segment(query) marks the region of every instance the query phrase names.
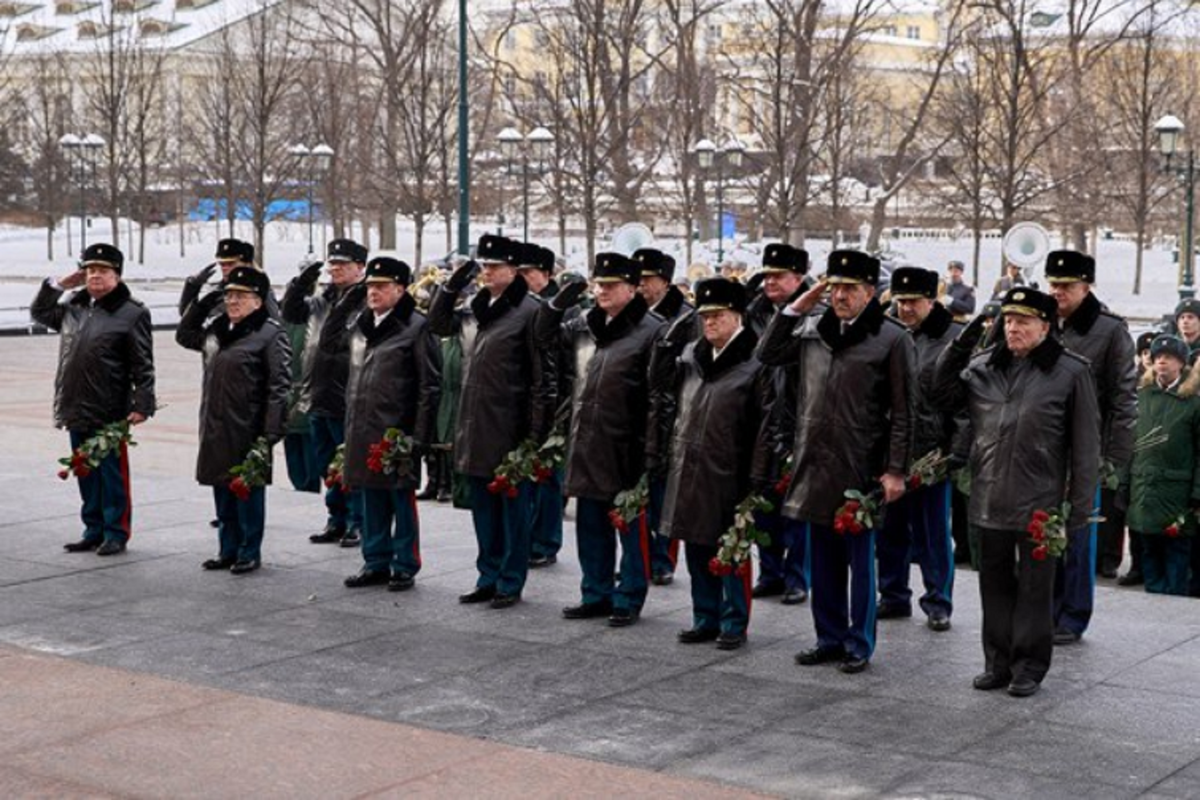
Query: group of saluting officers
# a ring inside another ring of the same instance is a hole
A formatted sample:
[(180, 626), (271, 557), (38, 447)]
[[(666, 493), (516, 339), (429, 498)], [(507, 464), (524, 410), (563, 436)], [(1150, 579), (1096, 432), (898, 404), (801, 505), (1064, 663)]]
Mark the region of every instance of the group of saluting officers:
[[(777, 596), (790, 605), (811, 598), (816, 643), (794, 657), (801, 666), (831, 664), (847, 675), (866, 670), (874, 654), (878, 618), (911, 616), (910, 563), (919, 563), (924, 589), (918, 603), (934, 632), (951, 629), (954, 564), (948, 476), (918, 486), (908, 471), (931, 456), (970, 475), (969, 520), (980, 573), (985, 667), (973, 686), (1023, 697), (1039, 691), (1055, 646), (1078, 642), (1090, 621), (1094, 596), (1097, 509), (1129, 507), (1131, 529), (1141, 534), (1139, 569), (1160, 586), (1185, 587), (1200, 490), (1194, 445), (1200, 434), (1186, 340), (1173, 336), (1154, 337), (1142, 389), (1156, 426), (1139, 432), (1135, 345), (1125, 325), (1092, 295), (1096, 262), (1086, 254), (1057, 250), (1045, 263), (1051, 293), (1016, 285), (1000, 299), (998, 325), (984, 313), (963, 325), (941, 304), (938, 273), (909, 265), (893, 271), (886, 306), (877, 294), (881, 263), (860, 251), (835, 250), (815, 281), (804, 249), (768, 244), (756, 290), (719, 276), (696, 284), (693, 307), (671, 282), (675, 261), (656, 249), (596, 255), (589, 280), (552, 281), (554, 254), (534, 245), (485, 234), (473, 259), (456, 266), (421, 311), (411, 292), (411, 267), (344, 238), (330, 242), (326, 261), (305, 265), (278, 302), (248, 243), (223, 239), (214, 263), (185, 284), (176, 341), (203, 356), (197, 481), (213, 488), (220, 551), (202, 568), (244, 574), (260, 568), (266, 490), (234, 491), (230, 474), (260, 441), (286, 441), (288, 461), (319, 477), (343, 445), (342, 479), (326, 489), (327, 524), (311, 541), (361, 544), (364, 565), (344, 585), (410, 590), (421, 567), (415, 473), (369, 469), (372, 447), (394, 428), (410, 437), (413, 460), (433, 451), (443, 388), (443, 344), (454, 341), (463, 354), (452, 446), (453, 469), (465, 478), (477, 546), (477, 581), (458, 601), (502, 610), (519, 603), (530, 568), (555, 563), (565, 497), (575, 497), (581, 596), (562, 616), (622, 627), (637, 623), (651, 584), (670, 584), (680, 541), (691, 580), (692, 624), (677, 640), (735, 650), (746, 644), (751, 598)], [(40, 287), (32, 317), (62, 334), (54, 417), (76, 446), (109, 422), (142, 423), (155, 409), (149, 314), (121, 282), (123, 258), (115, 246), (89, 246), (79, 271)], [(122, 446), (79, 483), (84, 533), (67, 551), (123, 552), (131, 532), (127, 451)], [(711, 569), (738, 505), (753, 493), (771, 501), (755, 522), (772, 537), (760, 550), (758, 583), (748, 571)], [(557, 434), (567, 442), (563, 462), (547, 479), (495, 491), (496, 472), (509, 453)], [(849, 490), (879, 496), (883, 513), (856, 534), (834, 519)], [(1065, 511), (1066, 553), (1049, 559), (1028, 529), (1036, 513)], [(615, 498), (646, 482), (646, 524), (620, 525), (611, 515)], [(1140, 458), (1134, 443), (1167, 438), (1171, 457)], [(1180, 521), (1175, 535), (1164, 535), (1163, 516)], [(218, 265), (221, 285), (203, 293)]]

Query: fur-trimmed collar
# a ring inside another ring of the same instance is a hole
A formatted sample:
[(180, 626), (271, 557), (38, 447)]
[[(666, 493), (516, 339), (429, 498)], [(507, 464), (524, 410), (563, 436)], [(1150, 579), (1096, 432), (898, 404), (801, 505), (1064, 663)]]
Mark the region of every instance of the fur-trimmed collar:
[[(1062, 343), (1055, 337), (1048, 334), (1044, 340), (1029, 354), (1028, 359), (1043, 371), (1047, 372), (1055, 365), (1065, 349)], [(1011, 365), (1015, 358), (1004, 339), (1000, 338), (994, 347), (988, 359), (988, 365), (1000, 369), (1006, 369)]]
[(607, 313), (597, 305), (587, 312), (585, 318), (589, 330), (596, 343), (602, 346), (622, 338), (636, 327), (649, 312), (649, 307), (641, 295), (635, 294), (631, 301), (623, 308), (611, 322), (607, 322)]
[(935, 301), (930, 312), (915, 332), (934, 340), (939, 339), (947, 332), (954, 320), (953, 315), (939, 302)]
[(357, 321), (358, 328), (365, 336), (368, 347), (372, 347), (380, 341), (384, 340), (407, 324), (416, 308), (415, 300), (406, 292), (388, 315), (384, 318), (380, 324), (376, 325), (374, 312), (366, 307), (360, 314)]
[(681, 290), (676, 285), (670, 285), (662, 299), (656, 304), (652, 310), (657, 314), (667, 320), (672, 320), (676, 318), (684, 308), (686, 304), (686, 299)]
[(1171, 390), (1163, 390), (1158, 386), (1153, 368), (1148, 369), (1144, 371), (1139, 383), (1139, 389), (1157, 390), (1183, 398), (1193, 397), (1200, 393), (1200, 370), (1185, 367), (1182, 373), (1182, 380)]
[(714, 361), (713, 357), (714, 349), (707, 339), (701, 338), (695, 346), (695, 360), (704, 381), (712, 381), (733, 367), (751, 358), (758, 343), (758, 338), (749, 327), (743, 327)]
[[(96, 301), (96, 305), (108, 313), (113, 313), (126, 302), (132, 299), (131, 293), (124, 281), (119, 281), (114, 289), (103, 297)], [(91, 295), (84, 289), (79, 291), (71, 298), (69, 302), (76, 305), (89, 305), (91, 301)]]
[(1106, 307), (1089, 291), (1079, 306), (1063, 323), (1063, 330), (1069, 327), (1081, 335), (1087, 335)]
[(877, 299), (873, 297), (843, 335), (841, 331), (841, 322), (831, 306), (827, 309), (818, 322), (817, 329), (822, 340), (835, 352), (865, 341), (869, 336), (878, 334), (884, 322), (884, 311)]
[(212, 322), (211, 330), (217, 338), (222, 349), (253, 332), (258, 331), (265, 323), (270, 316), (265, 303), (236, 325), (232, 325), (228, 315), (223, 313)]
[(529, 292), (528, 286), (523, 277), (517, 275), (512, 282), (493, 303), (489, 291), (479, 291), (470, 303), (472, 312), (480, 328), (485, 328), (510, 310), (519, 306)]

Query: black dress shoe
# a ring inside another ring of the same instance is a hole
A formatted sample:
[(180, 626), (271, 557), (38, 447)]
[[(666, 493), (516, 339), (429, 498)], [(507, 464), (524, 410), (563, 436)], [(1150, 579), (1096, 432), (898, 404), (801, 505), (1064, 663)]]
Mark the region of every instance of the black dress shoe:
[(687, 644), (694, 644), (710, 642), (716, 640), (720, 634), (719, 629), (697, 628), (693, 628), (680, 631), (677, 635), (677, 639), (680, 643)]
[(838, 666), (839, 671), (845, 674), (857, 674), (866, 670), (869, 665), (869, 659), (858, 657), (846, 657)]
[(68, 543), (63, 546), (64, 551), (72, 553), (85, 552), (92, 552), (98, 549), (101, 545), (101, 540), (91, 540), (83, 539), (78, 541)]
[(1144, 577), (1141, 571), (1131, 570), (1119, 578), (1117, 582), (1119, 586), (1136, 586), (1144, 584)]
[(530, 558), (529, 563), (529, 568), (541, 568), (550, 566), (557, 563), (557, 559), (556, 555), (549, 555), (545, 556), (535, 556)]
[(780, 602), (784, 605), (795, 605), (804, 603), (808, 598), (808, 592), (802, 589), (788, 589), (783, 595)]
[(497, 592), (490, 602), (490, 607), (494, 609), (507, 609), (517, 604), (522, 597), (518, 594), (508, 594)]
[(383, 585), (389, 582), (390, 576), (387, 570), (369, 570), (364, 568), (358, 573), (344, 579), (343, 583), (346, 588), (359, 588), (377, 585)]
[(126, 552), (126, 546), (125, 542), (112, 539), (104, 541), (96, 550), (97, 556), (110, 556)]
[(258, 570), (262, 563), (256, 559), (254, 560), (240, 560), (234, 563), (230, 568), (230, 573), (235, 575), (246, 574)]
[(327, 525), (321, 533), (310, 535), (309, 539), (310, 543), (327, 544), (340, 542), (345, 535), (345, 528), (331, 525)]
[(665, 586), (673, 584), (673, 573), (663, 571), (652, 574), (651, 583), (658, 586)]
[(972, 684), (974, 689), (982, 691), (990, 691), (1007, 687), (1011, 681), (1011, 676), (1007, 674), (998, 674), (990, 672), (983, 672), (974, 678)]
[(209, 523), (211, 528), (220, 528), (220, 523), (219, 519), (212, 519)]
[(609, 616), (614, 612), (610, 601), (596, 601), (598, 602), (584, 603), (574, 606), (567, 607), (562, 610), (562, 616), (567, 619), (577, 620), (578, 619), (589, 619)]
[(437, 493), (436, 502), (440, 504), (453, 502), (453, 497), (450, 491), (446, 490), (441, 490)]
[(622, 608), (614, 608), (608, 619), (608, 625), (611, 627), (627, 627), (636, 623), (639, 617), (639, 613), (630, 609)]
[(747, 637), (743, 634), (738, 634), (722, 632), (716, 639), (717, 649), (728, 651), (739, 649), (746, 643)]
[(753, 588), (751, 594), (753, 598), (765, 598), (784, 595), (786, 586), (781, 582), (776, 582), (759, 582)]
[(415, 583), (414, 577), (406, 573), (399, 573), (390, 577), (387, 583), (387, 591), (394, 592), (406, 591), (414, 587)]
[(1064, 627), (1060, 627), (1055, 630), (1053, 637), (1053, 643), (1057, 646), (1064, 646), (1078, 643), (1081, 639), (1081, 635)]
[(1098, 571), (1099, 576), (1106, 579), (1113, 579), (1117, 578), (1118, 572), (1116, 567), (1101, 567)]
[(876, 616), (877, 619), (891, 619), (912, 618), (912, 610), (911, 606), (905, 606), (897, 604), (879, 604)]
[(458, 601), (463, 604), (476, 604), (490, 601), (495, 597), (497, 593), (494, 586), (479, 587), (468, 593), (459, 596)]
[(422, 501), (426, 501), (435, 499), (437, 495), (437, 488), (434, 482), (430, 481), (424, 489), (423, 489), (415, 495), (415, 499)]
[(950, 630), (951, 626), (951, 622), (949, 617), (943, 613), (934, 613), (927, 619), (927, 626), (932, 630), (936, 632), (944, 632)]
[(206, 559), (201, 565), (202, 569), (209, 571), (226, 570), (230, 569), (237, 560), (233, 558), (219, 558)]
[(361, 532), (357, 529), (350, 529), (342, 538), (339, 543), (341, 548), (350, 548), (359, 547), (361, 544)]
[(1040, 688), (1040, 683), (1028, 677), (1023, 677), (1014, 678), (1009, 685), (1007, 690), (1009, 695), (1015, 697), (1028, 697), (1037, 693)]
[(822, 647), (818, 646), (798, 653), (794, 658), (796, 664), (804, 666), (811, 666), (842, 661), (847, 657), (843, 648), (833, 647)]

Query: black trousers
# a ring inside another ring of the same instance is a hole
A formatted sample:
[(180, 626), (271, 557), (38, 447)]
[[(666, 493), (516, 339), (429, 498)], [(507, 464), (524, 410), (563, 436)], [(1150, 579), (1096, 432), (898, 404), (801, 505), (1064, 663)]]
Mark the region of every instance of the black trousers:
[(1026, 531), (975, 528), (980, 546), (979, 560), (980, 570), (979, 581), (983, 614), (983, 646), (987, 671), (999, 676), (1026, 677), (1040, 682), (1050, 668), (1053, 646), (1053, 593), (1055, 559), (1035, 560), (1032, 556), (1033, 545)]
[(1105, 519), (1098, 524), (1098, 542), (1096, 563), (1097, 573), (1108, 571), (1115, 572), (1123, 561), (1125, 532), (1125, 512), (1116, 508), (1115, 500), (1117, 492), (1103, 487), (1101, 491), (1100, 515)]

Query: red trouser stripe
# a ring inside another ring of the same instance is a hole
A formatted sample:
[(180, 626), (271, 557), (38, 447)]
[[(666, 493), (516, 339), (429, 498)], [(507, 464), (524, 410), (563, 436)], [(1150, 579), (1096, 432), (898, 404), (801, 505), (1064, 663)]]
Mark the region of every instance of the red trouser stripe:
[(672, 538), (669, 542), (667, 548), (667, 557), (673, 569), (677, 566), (680, 540)]
[(119, 526), (124, 532), (128, 541), (132, 536), (131, 525), (131, 510), (132, 506), (131, 483), (127, 443), (121, 442), (118, 455), (119, 467), (125, 495), (125, 504)]
[(750, 562), (747, 562), (747, 568), (742, 576), (742, 585), (747, 611), (747, 630), (748, 628), (752, 607), (752, 599), (753, 569)]

